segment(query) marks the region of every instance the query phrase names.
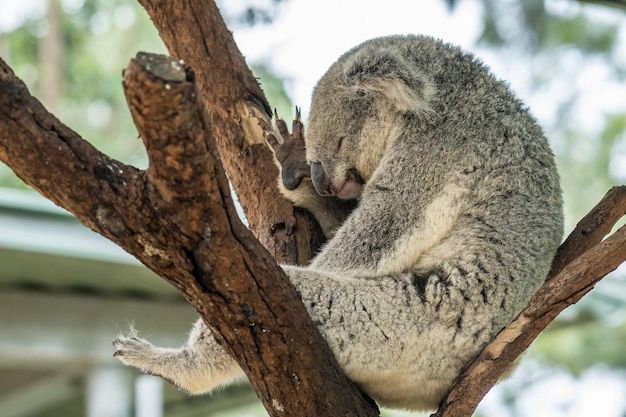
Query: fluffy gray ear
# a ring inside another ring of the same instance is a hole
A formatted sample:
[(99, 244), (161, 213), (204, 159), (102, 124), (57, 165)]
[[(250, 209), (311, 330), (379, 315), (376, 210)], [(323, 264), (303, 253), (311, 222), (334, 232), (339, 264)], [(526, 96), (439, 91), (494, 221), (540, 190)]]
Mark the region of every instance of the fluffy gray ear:
[(347, 80), (350, 87), (356, 90), (357, 94), (372, 93), (382, 98), (392, 107), (400, 112), (426, 113), (431, 111), (430, 100), (434, 93), (434, 85), (412, 63), (408, 62), (399, 55), (388, 52), (369, 54), (363, 54), (355, 57), (346, 72)]
[(431, 111), (429, 100), (432, 94), (430, 90), (431, 86), (427, 84), (423, 84), (418, 88), (408, 85), (404, 80), (390, 76), (374, 76), (362, 80), (357, 86), (357, 88), (372, 92), (378, 94), (388, 101), (390, 105), (400, 112), (408, 112), (425, 113)]

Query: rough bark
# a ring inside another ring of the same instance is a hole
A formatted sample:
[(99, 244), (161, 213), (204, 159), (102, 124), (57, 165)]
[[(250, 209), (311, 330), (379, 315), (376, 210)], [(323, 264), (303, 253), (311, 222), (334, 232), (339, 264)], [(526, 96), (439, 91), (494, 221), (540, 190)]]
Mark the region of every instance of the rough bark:
[(53, 201), (69, 210), (88, 226), (117, 243), (175, 286), (193, 304), (244, 369), (271, 416), (324, 415), (358, 416), (377, 415), (376, 408), (340, 373), (331, 353), (308, 316), (293, 287), (271, 256), (238, 219), (231, 200), (227, 181), (218, 158), (205, 109), (199, 101), (192, 74), (172, 61), (141, 53), (125, 70), (124, 87), (131, 112), (148, 151), (150, 166), (143, 172), (106, 157), (53, 117), (32, 97), (3, 62), (0, 66), (0, 157), (23, 179)]
[(171, 56), (182, 60), (195, 70), (197, 84), (209, 114), (210, 124), (228, 177), (245, 212), (250, 228), (258, 239), (280, 263), (295, 264), (307, 264), (323, 241), (323, 234), (308, 212), (295, 208), (281, 196), (276, 185), (277, 172), (270, 152), (263, 139), (270, 131), (271, 109), (256, 79), (247, 65), (214, 2), (210, 0), (139, 0), (152, 19)]

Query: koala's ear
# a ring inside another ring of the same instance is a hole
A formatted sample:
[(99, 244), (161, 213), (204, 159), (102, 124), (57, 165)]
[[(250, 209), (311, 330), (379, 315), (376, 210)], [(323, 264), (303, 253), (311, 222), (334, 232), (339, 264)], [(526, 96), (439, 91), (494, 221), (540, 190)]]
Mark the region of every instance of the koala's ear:
[(357, 57), (347, 69), (346, 74), (349, 86), (359, 94), (366, 93), (373, 93), (384, 99), (387, 103), (400, 112), (408, 112), (425, 113), (431, 111), (430, 100), (434, 93), (434, 85), (411, 63), (407, 62), (401, 56), (389, 53), (373, 54)]
[(380, 95), (392, 105), (397, 110), (401, 112), (408, 112), (425, 113), (431, 111), (431, 107), (429, 101), (431, 94), (429, 90), (430, 86), (422, 84), (417, 89), (415, 85), (411, 86), (407, 84), (404, 80), (390, 76), (376, 76), (364, 79), (357, 85), (357, 88), (372, 92)]

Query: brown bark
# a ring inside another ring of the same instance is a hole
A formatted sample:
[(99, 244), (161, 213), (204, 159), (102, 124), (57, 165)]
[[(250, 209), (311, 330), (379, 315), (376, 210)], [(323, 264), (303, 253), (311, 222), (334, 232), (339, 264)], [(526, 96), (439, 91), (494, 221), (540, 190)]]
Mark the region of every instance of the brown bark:
[(277, 171), (264, 138), (270, 131), (271, 110), (257, 81), (247, 65), (213, 1), (205, 0), (139, 0), (152, 19), (168, 49), (171, 56), (181, 59), (195, 70), (197, 84), (209, 114), (210, 124), (228, 177), (246, 214), (250, 228), (258, 239), (280, 263), (294, 264), (307, 264), (323, 241), (323, 234), (307, 212), (297, 209), (281, 196), (276, 185)]
[(23, 179), (56, 203), (66, 208), (92, 229), (107, 236), (175, 286), (193, 304), (244, 369), (271, 416), (320, 415), (377, 416), (375, 407), (340, 373), (331, 353), (309, 318), (294, 289), (274, 260), (237, 218), (229, 193), (228, 184), (215, 149), (207, 115), (189, 71), (172, 69), (172, 62), (142, 54), (125, 70), (124, 85), (131, 112), (148, 151), (151, 166), (143, 172), (106, 157), (45, 111), (4, 63), (0, 63), (0, 157)]

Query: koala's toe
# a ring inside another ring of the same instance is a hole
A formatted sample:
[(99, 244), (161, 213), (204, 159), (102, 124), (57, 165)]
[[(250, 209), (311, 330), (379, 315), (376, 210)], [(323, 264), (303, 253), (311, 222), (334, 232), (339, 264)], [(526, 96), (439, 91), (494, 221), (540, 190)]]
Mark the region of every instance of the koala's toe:
[(154, 349), (150, 343), (142, 339), (133, 336), (129, 337), (119, 337), (113, 340), (113, 345), (117, 350), (113, 353), (113, 357), (119, 358), (125, 365), (141, 366), (146, 359), (151, 357)]

